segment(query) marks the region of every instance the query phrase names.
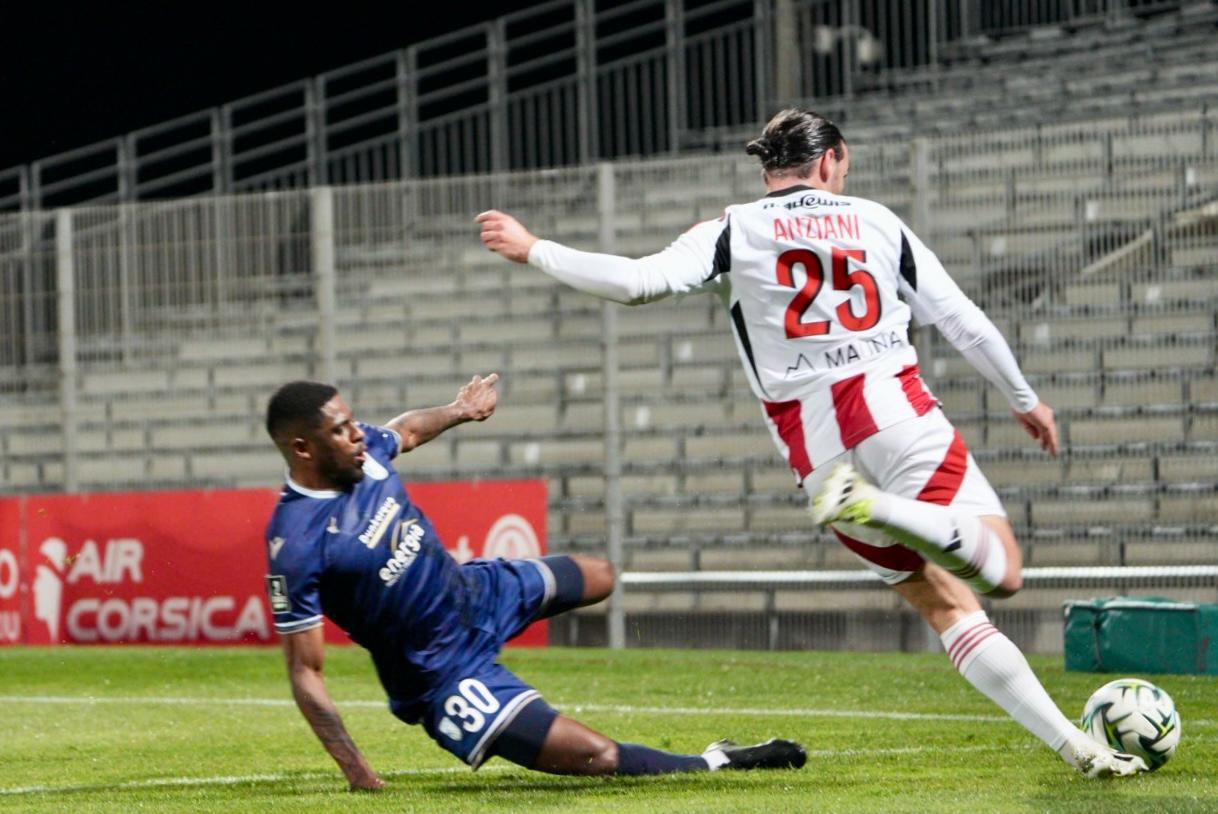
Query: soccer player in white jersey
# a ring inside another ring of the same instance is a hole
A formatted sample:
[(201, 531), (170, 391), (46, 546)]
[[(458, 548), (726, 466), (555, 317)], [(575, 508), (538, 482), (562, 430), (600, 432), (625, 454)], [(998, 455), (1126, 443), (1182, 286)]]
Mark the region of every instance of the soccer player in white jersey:
[(996, 494), (922, 380), (908, 332), (911, 316), (934, 326), (1007, 398), (1019, 422), (1047, 453), (1057, 454), (1058, 438), (1052, 410), (1033, 393), (1001, 333), (951, 279), (937, 258), (897, 216), (878, 202), (842, 195), (850, 164), (848, 147), (836, 125), (810, 110), (788, 109), (777, 114), (745, 151), (761, 159), (766, 196), (727, 208), (721, 218), (695, 225), (662, 252), (638, 259), (583, 252), (535, 236), (511, 215), (491, 210), (477, 216), (484, 245), (512, 261), (532, 264), (564, 284), (605, 299), (636, 306), (675, 294), (710, 292), (719, 296), (728, 312), (742, 363), (778, 448), (812, 501), (811, 514), (903, 596), (939, 635), (954, 666), (972, 684), (1087, 776), (1129, 775), (1146, 769), (1141, 759), (1100, 746), (1071, 723), (1054, 704), (1016, 646), (990, 623), (973, 591), (992, 597), (1009, 597), (1021, 588), (1021, 557), (1012, 528)]

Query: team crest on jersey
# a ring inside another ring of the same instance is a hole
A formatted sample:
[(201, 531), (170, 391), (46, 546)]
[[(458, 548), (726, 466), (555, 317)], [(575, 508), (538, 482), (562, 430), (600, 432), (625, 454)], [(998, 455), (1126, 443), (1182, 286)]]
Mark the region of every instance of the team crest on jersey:
[(372, 479), (378, 481), (385, 480), (389, 474), (388, 470), (376, 459), (369, 455), (365, 459), (362, 468), (365, 474)]

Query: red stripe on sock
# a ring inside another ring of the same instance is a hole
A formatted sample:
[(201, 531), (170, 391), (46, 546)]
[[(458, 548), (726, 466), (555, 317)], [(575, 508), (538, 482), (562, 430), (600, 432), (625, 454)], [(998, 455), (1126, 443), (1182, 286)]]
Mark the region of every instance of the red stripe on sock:
[(943, 460), (918, 495), (916, 499), (940, 505), (949, 505), (959, 490), (967, 470), (968, 458), (968, 449), (962, 435), (957, 430)]
[(995, 629), (989, 621), (984, 621), (965, 631), (958, 636), (949, 649), (948, 654), (954, 664), (957, 660), (957, 656), (963, 647), (967, 646), (978, 636), (990, 629)]
[(921, 556), (912, 550), (900, 545), (895, 545), (884, 547), (871, 545), (848, 536), (834, 528), (833, 531), (843, 545), (867, 561), (888, 569), (896, 571), (908, 571), (912, 572), (920, 570), (924, 560)]
[(953, 662), (958, 672), (961, 668), (961, 666), (968, 656), (980, 645), (989, 638), (1000, 633), (997, 629), (992, 626), (980, 636), (974, 639), (968, 647), (960, 652), (957, 658)]
[(925, 415), (937, 402), (926, 388), (920, 374), (919, 366), (915, 364), (902, 368), (897, 375), (906, 397), (918, 416)]
[(836, 418), (842, 442), (846, 449), (851, 449), (859, 442), (876, 433), (878, 429), (864, 397), (865, 374), (859, 374), (834, 383), (831, 388)]
[(788, 460), (791, 467), (802, 479), (812, 472), (813, 468), (807, 452), (801, 413), (801, 402), (797, 400), (780, 402), (763, 401), (766, 412), (775, 425), (780, 436), (788, 448)]

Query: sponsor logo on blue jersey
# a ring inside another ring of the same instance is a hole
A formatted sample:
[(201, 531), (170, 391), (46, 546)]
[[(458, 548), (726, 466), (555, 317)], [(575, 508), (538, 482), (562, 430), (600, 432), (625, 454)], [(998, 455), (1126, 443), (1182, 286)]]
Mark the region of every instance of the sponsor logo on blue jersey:
[(412, 518), (398, 523), (391, 546), (394, 554), (378, 572), (380, 577), (387, 587), (394, 585), (415, 560), (420, 550), (425, 532), (425, 528)]
[(368, 549), (374, 549), (390, 526), (402, 505), (394, 496), (387, 496), (380, 505), (366, 530), (358, 538)]

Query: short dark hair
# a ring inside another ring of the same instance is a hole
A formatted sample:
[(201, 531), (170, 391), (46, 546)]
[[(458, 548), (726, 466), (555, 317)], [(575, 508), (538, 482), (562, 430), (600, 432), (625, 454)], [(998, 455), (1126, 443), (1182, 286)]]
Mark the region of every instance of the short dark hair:
[(321, 408), (338, 393), (337, 388), (329, 384), (307, 381), (293, 381), (281, 386), (270, 399), (267, 409), (266, 424), (267, 432), (276, 443), (280, 442), (284, 435), (297, 433), (304, 429), (313, 429), (320, 425), (322, 416)]
[(751, 141), (744, 147), (747, 154), (757, 156), (761, 161), (763, 169), (767, 172), (807, 166), (831, 148), (838, 160), (843, 158), (844, 139), (838, 127), (830, 120), (810, 110), (790, 108), (778, 112), (766, 125), (760, 138)]

